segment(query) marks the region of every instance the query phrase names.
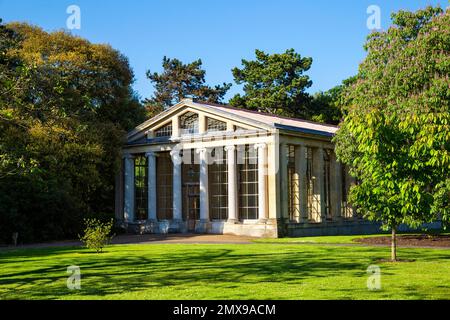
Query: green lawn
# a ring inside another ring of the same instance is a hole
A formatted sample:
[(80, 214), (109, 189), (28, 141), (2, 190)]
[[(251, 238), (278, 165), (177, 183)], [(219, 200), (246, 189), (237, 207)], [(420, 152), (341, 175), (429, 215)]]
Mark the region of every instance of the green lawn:
[(285, 243), (296, 244), (357, 244), (354, 239), (360, 238), (364, 238), (385, 236), (389, 236), (389, 234), (380, 234), (376, 235), (346, 236), (332, 236), (312, 237), (290, 238), (282, 238), (274, 239), (264, 238), (252, 240), (256, 243), (267, 243), (265, 244), (274, 243), (281, 244)]
[[(342, 246), (294, 244), (273, 244), (257, 243), (248, 245), (120, 245), (107, 247), (105, 253), (99, 255), (82, 248), (64, 248), (0, 251), (0, 299), (450, 299), (450, 250), (426, 249), (399, 249), (400, 258), (417, 260), (409, 263), (378, 263), (377, 260), (389, 257), (389, 248), (352, 247)], [(382, 291), (369, 291), (366, 286), (367, 277), (366, 268), (372, 264), (378, 264), (381, 268)], [(67, 268), (71, 265), (81, 266), (82, 279), (81, 290), (72, 292), (66, 288)]]

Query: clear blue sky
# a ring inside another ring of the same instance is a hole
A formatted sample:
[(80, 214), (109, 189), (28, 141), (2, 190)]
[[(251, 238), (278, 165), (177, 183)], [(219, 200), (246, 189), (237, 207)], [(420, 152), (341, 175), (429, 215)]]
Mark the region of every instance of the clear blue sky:
[[(416, 10), (429, 4), (447, 6), (449, 0), (312, 0), (274, 0), (270, 1), (258, 0), (193, 0), (189, 1), (137, 0), (118, 1), (110, 0), (0, 0), (0, 16), (5, 22), (23, 21), (38, 25), (49, 31), (66, 28), (66, 21), (69, 16), (66, 12), (67, 6), (74, 4), (81, 8), (81, 29), (70, 31), (95, 43), (109, 43), (128, 57), (136, 78), (135, 88), (142, 98), (152, 94), (152, 86), (145, 76), (146, 70), (160, 71), (162, 56), (175, 57), (187, 63), (200, 57), (207, 72), (207, 82), (211, 85), (234, 81), (230, 69), (241, 64), (241, 59), (252, 59), (256, 48), (272, 53), (282, 52), (291, 47), (304, 56), (311, 56), (314, 61), (309, 74), (314, 84), (310, 92), (328, 90), (356, 72), (359, 64), (364, 58), (363, 42), (370, 32), (366, 23), (369, 16), (366, 11), (370, 5), (378, 5), (381, 10), (381, 25), (384, 30), (390, 26), (390, 13), (399, 9)], [(241, 89), (234, 85), (227, 98)]]

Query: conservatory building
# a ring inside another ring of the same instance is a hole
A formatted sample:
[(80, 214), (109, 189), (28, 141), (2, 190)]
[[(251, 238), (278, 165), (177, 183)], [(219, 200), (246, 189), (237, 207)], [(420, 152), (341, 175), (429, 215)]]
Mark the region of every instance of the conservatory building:
[(121, 171), (116, 178), (116, 217), (122, 227), (133, 233), (198, 233), (229, 234), (262, 237), (357, 234), (377, 231), (377, 226), (357, 217), (347, 202), (348, 190), (353, 182), (345, 167), (338, 162), (335, 155), (332, 139), (338, 127), (207, 103), (197, 103), (190, 99), (185, 99), (153, 118), (143, 123), (127, 135), (127, 141), (123, 149), (123, 159)]

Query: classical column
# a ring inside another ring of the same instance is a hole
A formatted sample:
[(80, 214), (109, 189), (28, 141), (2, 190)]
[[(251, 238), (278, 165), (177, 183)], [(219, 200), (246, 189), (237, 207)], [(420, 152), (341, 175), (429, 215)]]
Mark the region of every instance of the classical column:
[(288, 185), (288, 145), (285, 143), (281, 143), (280, 154), (280, 172), (281, 194), (281, 215), (282, 219), (289, 219), (289, 208)]
[(182, 159), (179, 150), (172, 150), (171, 154), (173, 165), (173, 220), (177, 222), (182, 222)]
[(124, 177), (125, 182), (124, 186), (125, 190), (124, 205), (124, 220), (127, 222), (133, 222), (135, 219), (135, 211), (134, 207), (135, 199), (135, 191), (134, 170), (135, 166), (134, 161), (134, 156), (130, 154), (126, 154), (124, 157), (125, 161), (125, 179)]
[(299, 176), (298, 182), (299, 194), (299, 203), (300, 219), (300, 223), (307, 223), (309, 219), (308, 214), (308, 199), (307, 188), (309, 182), (307, 178), (307, 155), (308, 149), (305, 145), (300, 145), (296, 150), (296, 171)]
[(157, 221), (157, 211), (156, 206), (157, 202), (156, 187), (157, 189), (156, 180), (156, 156), (155, 152), (147, 152), (146, 154), (148, 165), (148, 220), (155, 222)]
[(208, 187), (209, 189), (208, 182), (208, 150), (205, 148), (201, 148), (196, 150), (199, 155), (200, 165), (200, 225), (196, 226), (197, 232), (203, 233), (207, 232), (207, 225), (210, 221), (209, 212), (209, 192)]
[(324, 152), (323, 148), (319, 147), (319, 148), (314, 149), (313, 159), (314, 181), (314, 203), (316, 215), (318, 216), (314, 217), (316, 222), (325, 222), (326, 220), (325, 199), (324, 195), (325, 191), (324, 178)]
[(205, 221), (209, 221), (209, 199), (208, 194), (209, 196), (208, 183), (208, 162), (207, 158), (208, 154), (207, 155), (208, 150), (206, 148), (196, 149), (199, 154), (200, 166), (200, 220)]
[(236, 160), (236, 156), (235, 152), (236, 148), (235, 146), (226, 146), (225, 149), (227, 153), (228, 183), (228, 223), (236, 223), (238, 220), (238, 215), (237, 200), (238, 196), (237, 191), (237, 179)]
[(339, 221), (341, 218), (341, 213), (342, 191), (341, 185), (342, 183), (342, 170), (341, 165), (338, 161), (334, 152), (331, 155), (331, 185), (332, 187), (331, 192), (331, 196), (332, 216), (333, 220)]
[(258, 153), (258, 217), (261, 222), (264, 222), (268, 220), (267, 204), (266, 185), (266, 156), (267, 146), (264, 142), (260, 144), (256, 144), (255, 147)]

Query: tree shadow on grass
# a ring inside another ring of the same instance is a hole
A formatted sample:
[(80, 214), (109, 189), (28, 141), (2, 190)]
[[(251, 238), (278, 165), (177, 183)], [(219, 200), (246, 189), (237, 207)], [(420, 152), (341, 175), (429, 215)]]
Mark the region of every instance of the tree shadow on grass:
[[(32, 265), (26, 269), (10, 270), (0, 274), (0, 287), (6, 288), (0, 296), (5, 299), (25, 298), (30, 299), (54, 299), (71, 297), (76, 298), (102, 297), (147, 291), (174, 288), (174, 298), (182, 298), (176, 291), (185, 288), (192, 288), (198, 285), (198, 291), (213, 288), (220, 290), (236, 290), (233, 298), (252, 298), (256, 296), (251, 292), (239, 292), (241, 286), (254, 286), (264, 283), (283, 285), (295, 285), (305, 281), (343, 275), (359, 279), (366, 276), (366, 270), (372, 259), (380, 259), (384, 251), (377, 251), (369, 255), (366, 249), (356, 249), (324, 247), (298, 250), (292, 247), (280, 249), (268, 246), (266, 251), (243, 250), (237, 246), (183, 246), (177, 247), (166, 245), (157, 247), (136, 247), (116, 251), (112, 249), (102, 254), (79, 254), (79, 249), (58, 248), (48, 249), (36, 257), (35, 252), (29, 252), (33, 261), (27, 261), (27, 254), (18, 254), (12, 257), (18, 257), (25, 262)], [(66, 269), (70, 265), (77, 265), (81, 267), (82, 281), (82, 290), (74, 292), (65, 288), (67, 276)], [(10, 257), (1, 263), (5, 266), (18, 261)], [(280, 292), (280, 296), (274, 295), (272, 299), (283, 297)], [(349, 293), (356, 288), (348, 287)], [(326, 292), (327, 288), (317, 288)]]
[[(357, 270), (362, 267), (359, 263), (343, 262), (324, 257), (317, 259), (317, 255), (304, 253), (300, 255), (290, 252), (281, 253), (233, 254), (233, 250), (221, 249), (204, 249), (184, 253), (166, 254), (155, 257), (133, 256), (112, 257), (101, 254), (87, 259), (80, 257), (79, 265), (82, 271), (83, 286), (85, 290), (77, 292), (77, 296), (88, 295), (104, 296), (126, 292), (173, 286), (190, 286), (196, 283), (218, 285), (222, 282), (235, 283), (255, 284), (263, 282), (288, 282), (310, 277), (326, 277), (345, 270)], [(63, 284), (67, 276), (64, 269), (71, 258), (58, 262), (53, 261), (51, 265), (30, 270), (9, 272), (0, 276), (0, 286), (14, 285), (41, 286), (40, 290), (27, 291), (28, 298), (41, 298), (54, 296), (54, 286), (47, 288), (42, 284), (59, 282)], [(57, 257), (61, 249), (54, 249), (54, 253)]]

